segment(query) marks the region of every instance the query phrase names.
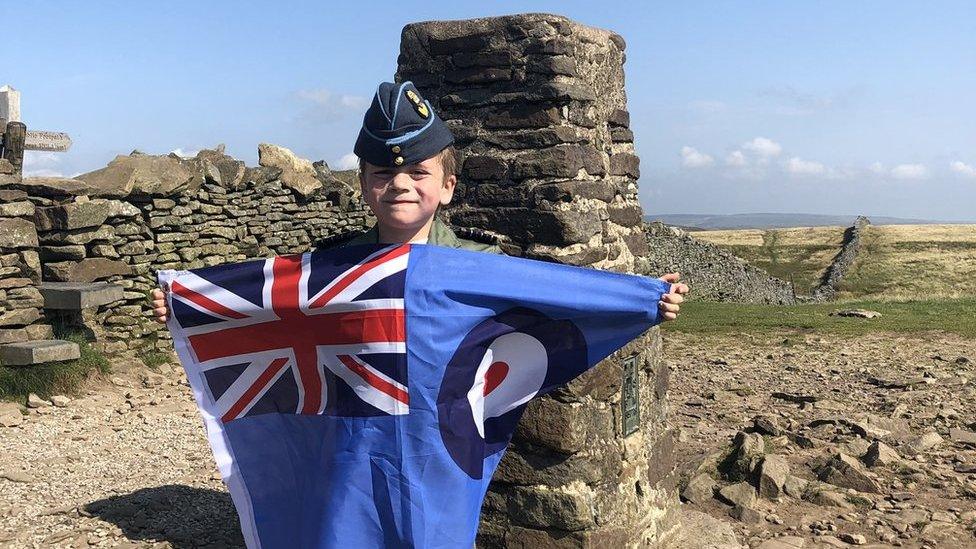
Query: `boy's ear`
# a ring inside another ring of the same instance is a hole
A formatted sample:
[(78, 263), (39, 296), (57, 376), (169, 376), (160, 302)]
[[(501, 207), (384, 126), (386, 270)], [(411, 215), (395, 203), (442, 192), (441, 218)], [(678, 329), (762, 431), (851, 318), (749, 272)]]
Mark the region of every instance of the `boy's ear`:
[(451, 202), (456, 187), (457, 181), (457, 176), (453, 174), (444, 178), (441, 190), (440, 204), (446, 206)]

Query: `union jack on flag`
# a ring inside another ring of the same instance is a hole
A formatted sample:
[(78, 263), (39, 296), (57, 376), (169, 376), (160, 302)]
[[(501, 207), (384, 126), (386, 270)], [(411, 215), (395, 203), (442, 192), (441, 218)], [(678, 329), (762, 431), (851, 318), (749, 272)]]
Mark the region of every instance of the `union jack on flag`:
[(398, 244), (357, 246), (191, 270), (159, 272), (160, 283), (169, 287), (173, 342), (203, 417), (216, 462), (237, 509), (247, 547), (267, 549), (368, 547), (470, 549), (475, 540), (480, 509), (492, 476), (529, 401), (567, 383), (659, 321), (657, 302), (670, 285), (655, 279), (427, 245)]
[(171, 282), (173, 312), (178, 323), (183, 326), (198, 369), (206, 380), (211, 414), (226, 422), (250, 415), (271, 413), (322, 414), (356, 416), (407, 414), (410, 405), (406, 377), (404, 313), (404, 274), (409, 258), (409, 244), (385, 247), (361, 258), (350, 258), (338, 274), (332, 261), (327, 266), (310, 254), (277, 257), (253, 264), (241, 264), (240, 269), (261, 269), (262, 276), (245, 277), (227, 268), (199, 269)]

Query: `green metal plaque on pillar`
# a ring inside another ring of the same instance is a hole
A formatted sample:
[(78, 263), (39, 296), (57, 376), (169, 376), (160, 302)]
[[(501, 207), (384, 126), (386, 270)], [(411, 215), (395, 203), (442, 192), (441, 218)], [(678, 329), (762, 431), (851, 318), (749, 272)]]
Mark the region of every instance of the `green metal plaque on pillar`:
[(624, 359), (621, 402), (622, 430), (624, 438), (625, 437), (635, 432), (639, 429), (640, 418), (638, 381), (637, 368), (637, 355), (633, 355)]

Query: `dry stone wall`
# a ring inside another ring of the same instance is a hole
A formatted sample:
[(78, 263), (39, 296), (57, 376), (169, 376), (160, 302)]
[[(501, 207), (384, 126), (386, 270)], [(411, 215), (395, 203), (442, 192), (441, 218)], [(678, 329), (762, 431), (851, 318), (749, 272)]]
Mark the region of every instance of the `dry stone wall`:
[(737, 256), (710, 243), (699, 240), (679, 229), (655, 222), (647, 224), (648, 253), (639, 259), (647, 272), (680, 272), (683, 279), (694, 289), (692, 297), (697, 300), (784, 305), (797, 303), (791, 283), (771, 276), (765, 271), (749, 264)]
[(842, 281), (847, 272), (856, 259), (862, 244), (862, 236), (865, 228), (870, 224), (870, 220), (864, 216), (858, 216), (852, 226), (846, 229), (841, 249), (834, 258), (824, 274), (820, 284), (813, 292), (813, 301), (822, 302), (828, 301), (835, 296)]
[[(217, 150), (207, 150), (192, 159), (136, 153), (116, 158), (107, 168), (74, 179), (28, 178), (3, 190), (0, 218), (0, 240), (9, 273), (0, 283), (12, 287), (6, 291), (11, 305), (8, 326), (45, 322), (38, 308), (43, 304), (34, 286), (40, 282), (110, 282), (123, 286), (123, 300), (71, 315), (61, 312), (56, 320), (87, 331), (105, 352), (170, 348), (167, 331), (150, 319), (147, 295), (156, 286), (155, 273), (162, 269), (188, 269), (248, 259), (303, 252), (330, 238), (370, 226), (372, 217), (349, 187), (330, 176), (324, 164), (316, 167), (311, 181), (301, 172), (300, 188), (295, 188), (283, 169), (272, 165), (250, 168)], [(278, 146), (273, 151), (289, 165), (306, 165)], [(27, 290), (13, 287), (22, 282)]]
[(13, 189), (0, 189), (0, 344), (13, 343), (31, 340), (46, 339), (51, 336), (51, 327), (43, 322), (42, 306), (44, 301), (37, 287), (41, 280), (41, 266), (37, 250), (38, 235), (33, 222), (34, 206), (27, 198), (27, 193)]
[[(455, 204), (444, 213), (453, 225), (488, 231), (500, 236), (506, 252), (561, 263), (632, 272), (647, 249), (637, 191), (640, 164), (635, 154), (623, 86), (624, 40), (618, 35), (551, 15), (528, 15), (407, 25), (402, 34), (398, 81), (412, 80), (455, 132), (462, 165)], [(568, 386), (529, 405), (487, 495), (479, 535), (479, 547), (666, 547), (676, 528), (673, 439), (666, 423), (668, 372), (659, 358), (660, 333), (653, 329)]]

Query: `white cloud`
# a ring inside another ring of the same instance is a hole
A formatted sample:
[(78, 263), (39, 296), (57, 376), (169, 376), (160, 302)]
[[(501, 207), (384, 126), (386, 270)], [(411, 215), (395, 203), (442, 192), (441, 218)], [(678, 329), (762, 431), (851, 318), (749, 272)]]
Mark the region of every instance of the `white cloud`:
[(877, 161), (872, 163), (868, 168), (870, 172), (881, 175), (885, 173), (885, 169), (882, 163)]
[(193, 158), (199, 153), (199, 149), (190, 149), (176, 148), (170, 152), (184, 158)]
[(713, 163), (713, 158), (706, 154), (700, 152), (694, 148), (689, 146), (683, 146), (680, 152), (682, 159), (682, 164), (687, 167), (694, 168), (699, 168), (708, 166)]
[(950, 165), (950, 167), (953, 171), (966, 177), (976, 178), (976, 167), (957, 160), (958, 161), (953, 161)]
[(748, 162), (745, 156), (741, 150), (736, 150), (726, 156), (725, 163), (729, 166), (738, 167), (742, 167), (746, 166)]
[(781, 145), (770, 139), (763, 137), (757, 137), (752, 140), (743, 144), (742, 148), (763, 158), (769, 158), (777, 156), (783, 151)]
[(796, 175), (824, 175), (827, 171), (826, 167), (820, 162), (804, 160), (795, 156), (782, 163), (787, 172)]
[(349, 153), (344, 155), (333, 163), (333, 169), (340, 171), (356, 169), (358, 168), (359, 160), (357, 156), (353, 153)]
[(58, 153), (54, 152), (30, 151), (25, 151), (24, 158), (23, 175), (26, 177), (65, 177), (60, 167), (61, 159)]
[(891, 169), (891, 176), (897, 179), (910, 180), (924, 179), (928, 177), (928, 170), (926, 166), (922, 164), (900, 164)]
[(370, 101), (369, 99), (359, 96), (343, 94), (337, 94), (327, 89), (322, 89), (300, 90), (296, 93), (297, 98), (307, 105), (300, 117), (302, 121), (314, 125), (334, 122), (355, 115), (361, 116), (368, 106)]

